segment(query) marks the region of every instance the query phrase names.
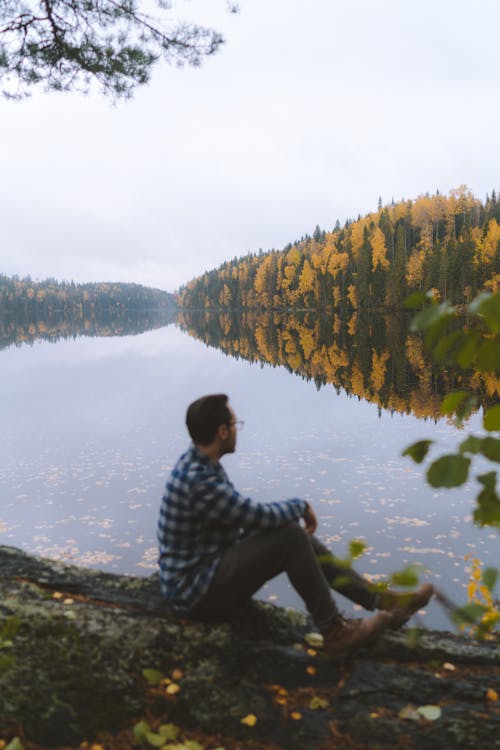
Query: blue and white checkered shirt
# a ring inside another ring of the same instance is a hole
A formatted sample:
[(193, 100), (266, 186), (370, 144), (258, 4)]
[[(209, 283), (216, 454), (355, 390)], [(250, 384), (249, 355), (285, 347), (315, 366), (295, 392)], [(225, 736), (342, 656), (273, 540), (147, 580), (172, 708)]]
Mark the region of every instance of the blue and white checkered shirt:
[(188, 450), (180, 457), (167, 482), (161, 505), (158, 528), (160, 577), (161, 590), (173, 611), (179, 614), (186, 614), (208, 589), (225, 550), (235, 544), (251, 531), (259, 529), (271, 529), (301, 518), (306, 508), (305, 500), (291, 499), (280, 502), (260, 503), (243, 496), (235, 490), (222, 466), (214, 463), (192, 443)]

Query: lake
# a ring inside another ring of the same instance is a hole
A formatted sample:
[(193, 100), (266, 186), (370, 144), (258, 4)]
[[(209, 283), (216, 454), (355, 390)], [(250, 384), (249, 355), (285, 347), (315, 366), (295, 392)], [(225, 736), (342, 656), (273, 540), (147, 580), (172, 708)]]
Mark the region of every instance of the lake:
[[(238, 436), (237, 453), (223, 458), (224, 467), (239, 490), (263, 501), (298, 496), (310, 501), (319, 517), (319, 536), (341, 556), (345, 555), (351, 538), (365, 539), (369, 547), (356, 566), (376, 581), (409, 563), (421, 563), (427, 570), (425, 576), (453, 600), (465, 603), (468, 565), (464, 555), (475, 554), (487, 565), (498, 565), (498, 534), (491, 529), (475, 529), (470, 520), (474, 488), (437, 492), (425, 484), (422, 468), (401, 457), (401, 450), (412, 441), (428, 437), (438, 441), (443, 452), (461, 437), (453, 425), (444, 420), (418, 418), (405, 409), (385, 408), (367, 394), (312, 377), (289, 361), (285, 367), (256, 361), (238, 345), (238, 358), (219, 342), (209, 348), (183, 319), (179, 328), (172, 324), (136, 335), (71, 338), (7, 347), (2, 350), (0, 506), (0, 544), (13, 545), (33, 553), (115, 572), (146, 576), (156, 570), (156, 523), (160, 499), (168, 472), (189, 441), (183, 422), (187, 403), (208, 392), (227, 392), (238, 418), (246, 422)], [(260, 598), (299, 608), (301, 603), (282, 576), (261, 589)], [(450, 624), (439, 605), (431, 602), (421, 622), (428, 627), (447, 628)], [(338, 595), (338, 604), (347, 614), (352, 611), (350, 603)], [(479, 413), (470, 420), (469, 429), (480, 430)], [(285, 335), (290, 356), (295, 356)]]

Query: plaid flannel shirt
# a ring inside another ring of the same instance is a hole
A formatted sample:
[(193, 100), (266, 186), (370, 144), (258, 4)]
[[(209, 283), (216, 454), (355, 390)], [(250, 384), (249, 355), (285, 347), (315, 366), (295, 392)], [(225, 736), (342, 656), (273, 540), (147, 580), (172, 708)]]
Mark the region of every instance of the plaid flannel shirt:
[(296, 498), (280, 502), (260, 503), (243, 496), (235, 490), (222, 466), (214, 464), (192, 443), (190, 448), (180, 457), (167, 482), (161, 505), (158, 528), (160, 577), (161, 590), (173, 611), (179, 614), (186, 614), (208, 589), (225, 550), (239, 541), (251, 531), (261, 529), (271, 529), (301, 518), (306, 508), (306, 502)]

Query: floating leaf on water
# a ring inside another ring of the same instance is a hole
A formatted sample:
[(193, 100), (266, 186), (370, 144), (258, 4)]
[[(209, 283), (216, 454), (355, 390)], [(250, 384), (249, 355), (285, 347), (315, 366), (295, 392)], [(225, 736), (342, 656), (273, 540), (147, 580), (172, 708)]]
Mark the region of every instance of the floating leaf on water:
[(417, 711), (422, 717), (430, 721), (434, 721), (440, 718), (442, 713), (441, 708), (435, 705), (423, 705), (418, 708)]

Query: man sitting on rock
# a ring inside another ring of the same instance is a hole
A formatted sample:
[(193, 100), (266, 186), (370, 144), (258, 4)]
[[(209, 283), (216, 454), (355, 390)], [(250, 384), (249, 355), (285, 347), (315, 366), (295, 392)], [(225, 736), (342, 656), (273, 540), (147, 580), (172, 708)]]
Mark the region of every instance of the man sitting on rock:
[[(332, 659), (343, 660), (387, 629), (399, 627), (428, 602), (433, 592), (431, 584), (425, 584), (413, 593), (403, 594), (387, 591), (377, 592), (367, 580), (335, 560), (327, 548), (314, 535), (318, 520), (307, 501), (295, 498), (279, 502), (260, 503), (244, 496), (235, 490), (220, 462), (221, 456), (235, 451), (239, 424), (225, 394), (204, 396), (188, 406), (186, 422), (193, 443), (177, 462), (167, 483), (161, 506), (158, 530), (161, 590), (174, 613), (196, 619), (219, 620), (234, 617), (266, 582), (285, 571), (324, 638), (324, 649)], [(370, 611), (382, 610), (368, 619), (347, 622), (340, 614), (331, 593), (331, 587)]]

